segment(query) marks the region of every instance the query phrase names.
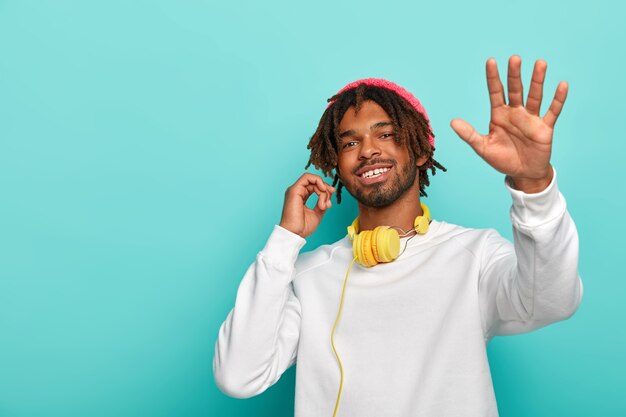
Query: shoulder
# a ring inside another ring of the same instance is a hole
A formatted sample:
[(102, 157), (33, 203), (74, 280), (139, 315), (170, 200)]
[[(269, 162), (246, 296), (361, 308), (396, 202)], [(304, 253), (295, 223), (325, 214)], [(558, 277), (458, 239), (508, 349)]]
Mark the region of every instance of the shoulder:
[(437, 222), (433, 221), (436, 225), (432, 238), (433, 243), (438, 244), (448, 243), (457, 245), (475, 255), (489, 245), (493, 243), (504, 244), (509, 242), (499, 234), (497, 230), (489, 228), (485, 229), (477, 228), (471, 228), (449, 223), (442, 221)]
[(311, 251), (305, 252), (300, 254), (296, 262), (296, 276), (311, 270), (325, 265), (335, 260), (340, 252), (344, 254), (349, 250), (351, 254), (351, 245), (347, 236), (331, 244), (322, 245)]
[(480, 239), (493, 234), (500, 235), (495, 229), (487, 228), (474, 228), (466, 227), (442, 221), (437, 221), (433, 220), (434, 238), (445, 239), (451, 239), (459, 241), (472, 241), (478, 239)]

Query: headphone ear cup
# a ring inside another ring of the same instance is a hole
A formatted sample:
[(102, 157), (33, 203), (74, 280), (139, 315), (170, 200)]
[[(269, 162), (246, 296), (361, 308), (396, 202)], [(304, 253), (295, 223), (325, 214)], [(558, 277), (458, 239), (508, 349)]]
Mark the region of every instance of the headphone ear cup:
[(394, 260), (399, 256), (400, 250), (400, 238), (397, 231), (386, 226), (380, 226), (371, 231), (363, 231), (355, 235), (353, 241), (353, 254), (358, 263), (366, 267), (371, 267), (376, 265), (381, 262), (390, 262)]
[(429, 228), (429, 221), (428, 217), (424, 216), (419, 216), (415, 218), (414, 225), (415, 231), (419, 234), (421, 235), (426, 234)]
[(379, 234), (382, 229), (380, 226), (375, 228), (372, 232), (372, 243), (371, 241), (372, 248), (372, 252), (374, 256), (375, 259), (380, 262), (380, 256), (378, 250), (379, 243), (378, 238)]
[(372, 245), (372, 241), (373, 231), (363, 231), (355, 235), (353, 242), (353, 254), (356, 259), (358, 263), (366, 267), (370, 267), (375, 266), (378, 262), (374, 253)]
[(366, 267), (370, 267), (375, 265), (377, 263), (374, 258), (371, 248), (371, 231), (364, 231), (355, 235), (353, 242), (353, 254), (356, 259), (358, 263)]
[(379, 262), (390, 262), (394, 260), (399, 256), (400, 248), (400, 239), (397, 231), (386, 226), (380, 226), (375, 229), (375, 235), (376, 239), (375, 246), (375, 253)]
[(424, 203), (420, 203), (423, 213), (423, 215), (415, 218), (414, 223), (414, 227), (416, 232), (421, 235), (426, 234), (428, 231), (431, 219), (430, 210)]
[(378, 262), (374, 255), (372, 245), (372, 241), (373, 231), (365, 231), (361, 233), (363, 236), (361, 246), (362, 244), (363, 265), (367, 267), (375, 266)]

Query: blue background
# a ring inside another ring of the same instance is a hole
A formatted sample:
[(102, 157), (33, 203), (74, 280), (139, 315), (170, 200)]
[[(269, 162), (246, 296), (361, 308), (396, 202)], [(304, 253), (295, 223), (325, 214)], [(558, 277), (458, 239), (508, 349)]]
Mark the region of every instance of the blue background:
[[(624, 248), (624, 121), (625, 7), (620, 2), (482, 1), (421, 2), (323, 1), (220, 2), (196, 0), (162, 1), (0, 0), (0, 416), (289, 416), (293, 414), (294, 369), (263, 395), (249, 400), (235, 400), (222, 395), (213, 382), (211, 362), (218, 329), (233, 304), (238, 282), (280, 217), (284, 190), (300, 175), (308, 158), (306, 145), (326, 105), (326, 99), (350, 80), (372, 76), (392, 79), (415, 93), (429, 111), (437, 140), (437, 158), (450, 170), (433, 177), (427, 201), (435, 218), (472, 227), (494, 227), (510, 237), (509, 203), (502, 176), (487, 166), (449, 127), (450, 119), (461, 116), (485, 133), (490, 116), (483, 69), (488, 56), (496, 57), (502, 70), (511, 53), (522, 55), (525, 86), (535, 58), (549, 61), (544, 112), (559, 80), (570, 82), (570, 94), (556, 129), (553, 162), (581, 238), (580, 270), (585, 284), (584, 302), (574, 318), (527, 335), (494, 339), (489, 352), (501, 416), (625, 416), (625, 280), (619, 264)], [(333, 207), (306, 248), (340, 238), (357, 211), (353, 201)]]

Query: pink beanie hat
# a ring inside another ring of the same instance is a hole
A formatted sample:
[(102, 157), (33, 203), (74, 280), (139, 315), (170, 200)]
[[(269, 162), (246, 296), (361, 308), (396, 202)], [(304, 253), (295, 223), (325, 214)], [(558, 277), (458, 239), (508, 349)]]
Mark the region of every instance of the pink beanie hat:
[[(425, 109), (419, 100), (411, 93), (402, 87), (388, 80), (377, 78), (366, 78), (349, 83), (336, 93), (336, 96), (348, 90), (356, 88), (361, 84), (384, 88), (397, 94), (408, 102), (420, 113), (424, 116), (432, 130), (432, 126), (430, 126), (430, 121)], [(429, 135), (428, 140), (434, 148), (434, 136)], [(335, 102), (333, 101), (329, 101), (328, 108)]]

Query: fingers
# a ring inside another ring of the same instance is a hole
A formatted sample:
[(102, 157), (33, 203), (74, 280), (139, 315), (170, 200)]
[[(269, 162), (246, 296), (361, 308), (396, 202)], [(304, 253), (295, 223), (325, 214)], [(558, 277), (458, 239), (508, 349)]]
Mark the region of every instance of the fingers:
[[(280, 226), (288, 230), (305, 238), (315, 231), (325, 212), (331, 205), (331, 195), (336, 191), (335, 188), (325, 183), (319, 175), (305, 173), (292, 185), (286, 190), (281, 219)], [(318, 200), (313, 208), (309, 209), (306, 205), (307, 201), (312, 194), (318, 195)]]
[(535, 61), (531, 83), (527, 100), (526, 108), (529, 113), (533, 115), (539, 115), (542, 99), (543, 89), (543, 85), (547, 68), (547, 63), (542, 60)]
[(559, 83), (555, 92), (554, 98), (544, 118), (545, 123), (552, 128), (553, 128), (559, 116), (565, 102), (567, 96), (568, 90), (568, 86), (567, 82), (563, 81)]
[(514, 55), (510, 57), (508, 65), (508, 77), (507, 81), (508, 87), (508, 93), (509, 105), (513, 107), (523, 106), (523, 87), (521, 79), (521, 57)]
[(332, 206), (331, 200), (332, 192), (326, 189), (322, 189), (315, 185), (310, 185), (306, 186), (307, 191), (308, 191), (306, 199), (315, 193), (318, 197), (318, 201), (315, 207), (319, 207), (319, 209), (324, 210)]
[(486, 65), (486, 69), (487, 83), (490, 99), (492, 109), (496, 108), (505, 104), (504, 89), (501, 81), (499, 75), (496, 62), (494, 58), (488, 58)]
[(330, 207), (330, 206), (322, 208), (320, 207), (320, 203), (319, 203), (321, 200), (322, 199), (318, 200), (318, 204), (316, 204), (312, 210), (317, 216), (320, 220), (321, 222), (321, 219), (325, 213), (326, 209)]
[(466, 142), (480, 155), (482, 155), (484, 144), (484, 139), (470, 124), (465, 121), (461, 119), (453, 119), (450, 124), (452, 128), (457, 134), (462, 139)]
[(330, 190), (335, 191), (335, 188), (326, 183), (320, 176), (315, 174), (305, 173), (294, 183), (295, 187), (301, 186), (299, 187), (315, 186), (321, 190)]
[(337, 190), (325, 182), (320, 176), (314, 174), (304, 173), (290, 189), (294, 188), (296, 192), (302, 200), (304, 204), (312, 194), (317, 194), (318, 198), (318, 201), (316, 205), (319, 209), (324, 210), (332, 206), (331, 199), (332, 194)]

